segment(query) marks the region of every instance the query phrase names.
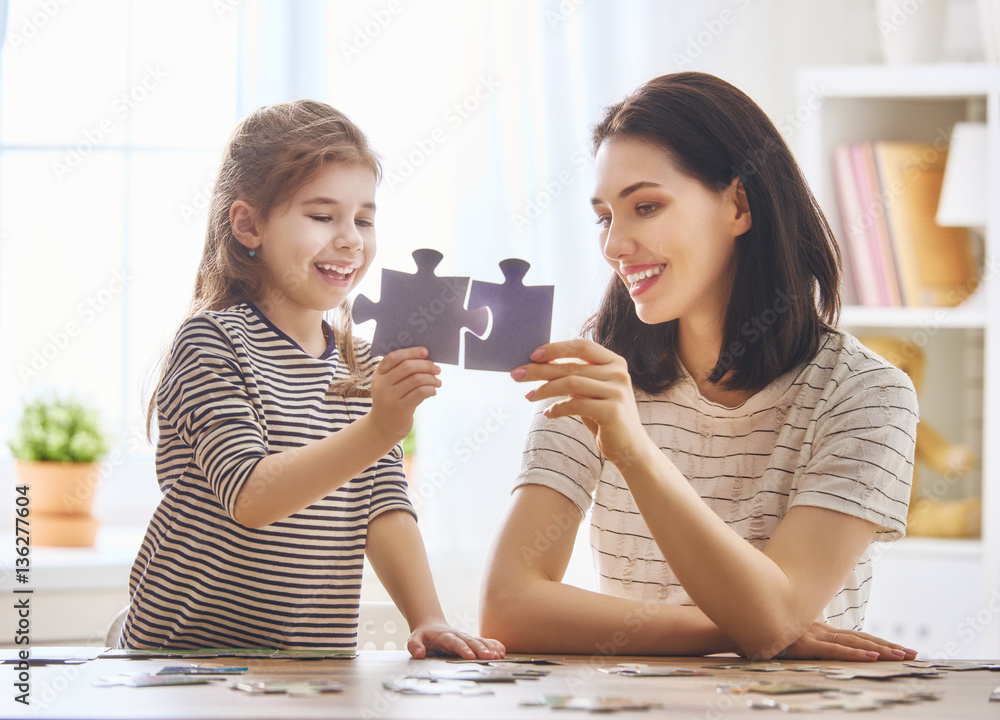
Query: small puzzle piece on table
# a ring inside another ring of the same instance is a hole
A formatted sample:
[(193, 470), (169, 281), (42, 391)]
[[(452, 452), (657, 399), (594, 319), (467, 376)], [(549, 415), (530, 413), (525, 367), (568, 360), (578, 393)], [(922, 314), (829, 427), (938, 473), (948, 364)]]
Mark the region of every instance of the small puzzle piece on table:
[(464, 366), (468, 369), (510, 371), (519, 366), (530, 362), (530, 355), (536, 348), (550, 341), (554, 286), (524, 286), (523, 279), (531, 265), (522, 259), (511, 258), (498, 263), (506, 281), (501, 284), (473, 281), (470, 293), (470, 307), (486, 306), (490, 309), (492, 324), (489, 334), (485, 339), (467, 337)]
[(323, 694), (343, 691), (345, 687), (342, 683), (325, 678), (309, 678), (311, 679), (291, 680), (241, 681), (231, 681), (228, 686), (233, 689), (256, 695), (267, 694), (286, 694), (290, 696), (314, 696)]
[(355, 300), (353, 307), (353, 320), (359, 324), (375, 318), (377, 323), (372, 344), (372, 355), (381, 356), (397, 349), (420, 346), (427, 348), (429, 359), (435, 362), (458, 365), (462, 330), (466, 328), (478, 335), (484, 335), (489, 325), (489, 314), (486, 307), (464, 308), (470, 277), (438, 277), (433, 271), (443, 257), (437, 250), (423, 248), (414, 251), (412, 255), (417, 266), (417, 272), (412, 274), (391, 270), (382, 270), (380, 301), (376, 303), (362, 295)]
[(428, 695), (432, 696), (443, 695), (475, 696), (484, 695), (492, 695), (493, 691), (475, 682), (464, 680), (459, 681), (449, 680), (430, 680), (412, 677), (406, 677), (383, 681), (383, 687), (387, 690), (405, 695)]
[(865, 679), (883, 681), (892, 679), (913, 677), (930, 679), (943, 677), (945, 673), (938, 670), (907, 667), (900, 668), (886, 667), (840, 667), (836, 668), (832, 667), (824, 671), (825, 678), (840, 680)]
[(664, 666), (652, 666), (641, 663), (620, 663), (616, 666), (597, 668), (600, 672), (628, 677), (666, 677), (689, 676), (708, 676), (712, 674), (701, 670)]
[(656, 709), (664, 707), (662, 703), (642, 701), (636, 701), (628, 697), (614, 696), (600, 696), (582, 697), (566, 695), (543, 695), (535, 699), (521, 700), (520, 707), (547, 707), (560, 710), (577, 710), (595, 713), (606, 713), (622, 711), (634, 711)]

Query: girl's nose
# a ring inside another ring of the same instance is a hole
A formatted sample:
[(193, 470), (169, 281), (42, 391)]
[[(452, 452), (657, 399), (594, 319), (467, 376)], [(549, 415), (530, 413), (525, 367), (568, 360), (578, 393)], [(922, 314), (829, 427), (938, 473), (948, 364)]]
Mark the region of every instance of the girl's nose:
[(339, 248), (357, 251), (363, 248), (364, 242), (360, 232), (355, 224), (352, 221), (338, 226), (334, 241), (335, 246)]

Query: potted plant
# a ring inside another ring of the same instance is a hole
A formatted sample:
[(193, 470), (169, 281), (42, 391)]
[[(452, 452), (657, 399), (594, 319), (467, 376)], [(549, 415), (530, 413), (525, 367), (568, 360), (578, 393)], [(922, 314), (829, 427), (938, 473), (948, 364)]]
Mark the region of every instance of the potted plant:
[(96, 537), (97, 523), (91, 514), (94, 492), (100, 479), (99, 462), (108, 452), (109, 445), (98, 419), (97, 412), (77, 399), (48, 393), (25, 402), (15, 433), (8, 445), (17, 462), (18, 484), (28, 487), (32, 543), (37, 545), (92, 546)]

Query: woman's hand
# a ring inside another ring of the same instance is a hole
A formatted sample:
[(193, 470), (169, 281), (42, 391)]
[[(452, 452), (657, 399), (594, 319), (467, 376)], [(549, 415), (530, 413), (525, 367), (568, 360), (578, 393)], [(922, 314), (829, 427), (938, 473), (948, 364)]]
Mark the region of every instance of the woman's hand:
[(411, 656), (418, 659), (437, 654), (458, 656), (464, 659), (499, 660), (505, 656), (505, 647), (497, 640), (480, 638), (459, 631), (442, 621), (435, 621), (416, 628), (408, 639), (407, 648)]
[[(648, 436), (641, 424), (626, 361), (622, 357), (590, 340), (578, 339), (547, 344), (537, 349), (531, 356), (533, 363), (516, 369), (510, 374), (517, 382), (547, 381), (525, 396), (533, 402), (555, 397), (568, 396), (548, 407), (544, 413), (550, 418), (577, 415), (595, 436), (601, 452), (619, 467), (638, 456), (638, 442), (648, 442)], [(573, 362), (554, 362), (568, 358)]]
[(372, 378), (372, 406), (369, 415), (376, 428), (394, 444), (406, 436), (412, 427), (414, 410), (422, 401), (436, 394), (436, 389), (441, 386), (441, 381), (436, 377), (440, 372), (440, 367), (426, 358), (428, 351), (421, 346), (393, 351), (382, 358)]
[(814, 622), (801, 637), (776, 656), (776, 659), (798, 659), (856, 661), (874, 661), (878, 660), (907, 661), (915, 659), (918, 652), (875, 636), (861, 632), (837, 629), (825, 623)]

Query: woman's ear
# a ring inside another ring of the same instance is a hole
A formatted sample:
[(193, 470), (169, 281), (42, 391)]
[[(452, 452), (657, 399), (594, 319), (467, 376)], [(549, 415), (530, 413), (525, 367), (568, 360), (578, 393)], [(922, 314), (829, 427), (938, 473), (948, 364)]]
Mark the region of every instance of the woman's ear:
[(740, 236), (747, 232), (752, 226), (752, 219), (746, 193), (740, 178), (736, 177), (732, 182), (726, 192), (730, 194), (734, 209), (733, 221), (734, 236)]
[(230, 206), (229, 219), (234, 235), (239, 242), (248, 249), (255, 249), (261, 246), (261, 235), (257, 213), (249, 204), (242, 200), (237, 200)]

